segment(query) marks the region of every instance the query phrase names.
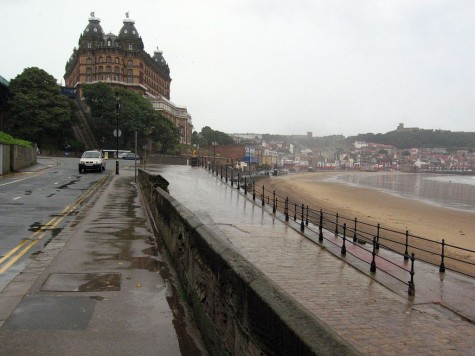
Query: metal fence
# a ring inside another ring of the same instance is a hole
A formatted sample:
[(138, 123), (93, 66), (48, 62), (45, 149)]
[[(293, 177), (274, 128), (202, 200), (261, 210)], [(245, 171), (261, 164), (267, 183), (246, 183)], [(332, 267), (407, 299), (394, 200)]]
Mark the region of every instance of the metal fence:
[(470, 261), (475, 259), (475, 251), (446, 243), (444, 239), (440, 242), (411, 234), (407, 231), (398, 231), (386, 228), (379, 224), (375, 225), (344, 216), (337, 213), (313, 209), (302, 203), (297, 203), (273, 190), (266, 189), (265, 185), (259, 185), (256, 181), (258, 177), (248, 173), (243, 173), (226, 165), (216, 165), (208, 159), (198, 157), (198, 164), (230, 186), (239, 190), (258, 204), (272, 208), (272, 214), (279, 214), (287, 223), (291, 220), (300, 225), (301, 232), (313, 237), (321, 244), (328, 242), (339, 248), (342, 256), (350, 255), (362, 262), (368, 264), (370, 273), (375, 273), (379, 270), (407, 285), (409, 295), (415, 295), (414, 281), (416, 254), (417, 259), (433, 265), (441, 274), (449, 270), (463, 274), (470, 277), (475, 277), (475, 263)]

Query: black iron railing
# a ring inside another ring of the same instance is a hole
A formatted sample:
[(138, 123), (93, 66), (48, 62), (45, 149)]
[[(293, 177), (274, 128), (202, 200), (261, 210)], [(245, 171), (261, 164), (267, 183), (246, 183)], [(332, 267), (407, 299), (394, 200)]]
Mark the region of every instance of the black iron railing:
[[(414, 281), (416, 254), (418, 259), (435, 266), (441, 274), (449, 270), (464, 274), (471, 277), (475, 277), (475, 263), (470, 261), (475, 259), (475, 251), (446, 243), (444, 239), (440, 242), (411, 234), (406, 230), (402, 232), (386, 228), (379, 224), (375, 225), (341, 215), (337, 213), (313, 209), (306, 205), (292, 201), (287, 197), (281, 196), (274, 190), (265, 189), (265, 185), (259, 185), (256, 181), (258, 177), (251, 174), (241, 172), (227, 165), (215, 165), (209, 160), (199, 156), (198, 164), (228, 184), (243, 192), (247, 196), (260, 205), (271, 207), (273, 214), (281, 214), (283, 220), (287, 222), (292, 220), (299, 225), (300, 231), (309, 236), (315, 235), (319, 243), (329, 242), (339, 248), (341, 256), (351, 255), (358, 260), (368, 264), (370, 273), (382, 272), (387, 274), (408, 286), (408, 295), (414, 295), (415, 291)], [(381, 250), (389, 252), (382, 255)]]

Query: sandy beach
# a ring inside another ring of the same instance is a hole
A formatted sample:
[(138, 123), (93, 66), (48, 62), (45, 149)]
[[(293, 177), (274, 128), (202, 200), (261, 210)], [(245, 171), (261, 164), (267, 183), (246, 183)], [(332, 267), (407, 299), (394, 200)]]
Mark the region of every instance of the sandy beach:
[[(395, 196), (384, 192), (369, 188), (356, 187), (325, 180), (343, 172), (318, 172), (272, 177), (261, 182), (267, 189), (276, 191), (279, 195), (286, 196), (295, 201), (303, 203), (314, 209), (320, 209), (352, 218), (372, 224), (380, 223), (382, 227), (403, 232), (407, 230), (413, 235), (440, 242), (444, 239), (446, 243), (451, 244), (468, 249), (475, 250), (475, 213), (467, 212), (434, 206), (418, 200)], [(363, 172), (348, 172), (347, 174), (372, 174)]]

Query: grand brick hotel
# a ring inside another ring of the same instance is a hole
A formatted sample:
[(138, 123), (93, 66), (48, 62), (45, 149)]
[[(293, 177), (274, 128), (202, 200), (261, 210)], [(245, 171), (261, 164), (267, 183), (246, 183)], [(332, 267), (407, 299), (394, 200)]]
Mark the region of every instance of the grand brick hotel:
[(143, 42), (135, 26), (135, 22), (127, 15), (119, 32), (118, 36), (111, 33), (105, 34), (100, 24), (100, 19), (91, 14), (88, 24), (79, 39), (78, 48), (74, 48), (73, 53), (66, 65), (66, 72), (64, 76), (66, 86), (76, 88), (78, 93), (82, 97), (82, 86), (103, 81), (113, 86), (121, 86), (135, 91), (145, 96), (160, 113), (175, 124), (180, 129), (180, 143), (191, 144), (191, 136), (193, 127), (191, 117), (186, 108), (175, 105), (170, 99), (170, 88), (171, 80), (169, 67), (163, 56), (162, 52), (157, 48), (152, 56), (145, 51)]

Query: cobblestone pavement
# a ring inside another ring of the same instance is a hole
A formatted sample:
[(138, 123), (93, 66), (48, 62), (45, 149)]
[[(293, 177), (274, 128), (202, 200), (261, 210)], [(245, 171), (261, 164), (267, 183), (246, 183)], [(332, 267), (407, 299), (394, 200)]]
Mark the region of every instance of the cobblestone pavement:
[(397, 294), (308, 239), (249, 200), (202, 169), (198, 168), (165, 166), (155, 169), (171, 183), (169, 187), (171, 195), (196, 214), (204, 223), (214, 226), (241, 254), (321, 320), (363, 353), (375, 355), (420, 354), (469, 355), (475, 352), (475, 325), (438, 304), (430, 302), (417, 303), (414, 299)]

